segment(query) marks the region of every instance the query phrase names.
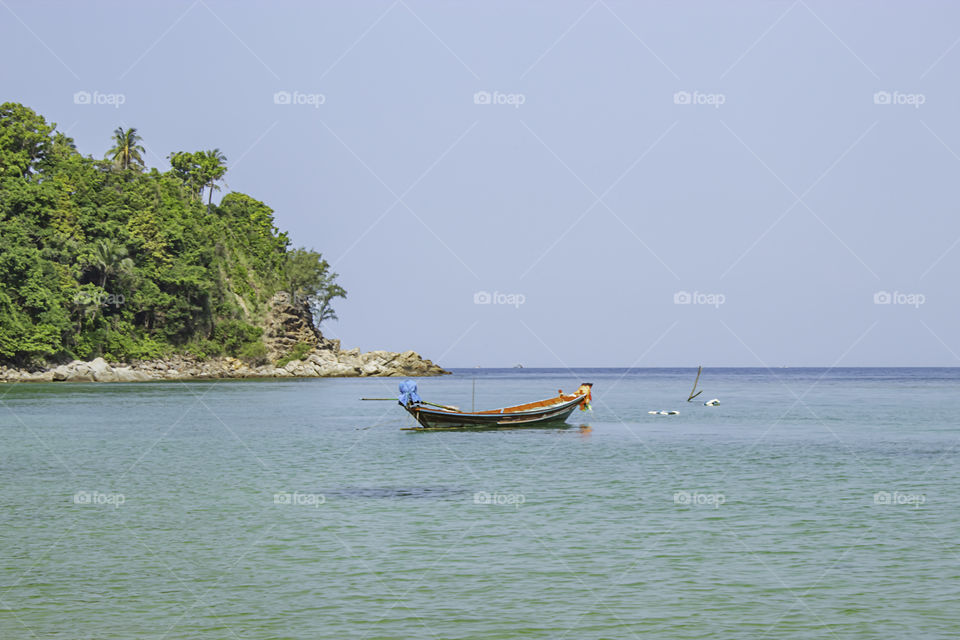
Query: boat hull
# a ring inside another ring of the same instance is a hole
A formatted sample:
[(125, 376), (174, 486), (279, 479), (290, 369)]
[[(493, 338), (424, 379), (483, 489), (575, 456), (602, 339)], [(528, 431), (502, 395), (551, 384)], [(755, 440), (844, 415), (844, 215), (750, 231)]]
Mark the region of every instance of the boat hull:
[(529, 411), (509, 412), (511, 411), (473, 413), (457, 412), (434, 409), (418, 405), (405, 407), (420, 425), (419, 429), (482, 428), (509, 428), (537, 426), (560, 422), (564, 422), (584, 399), (578, 398)]

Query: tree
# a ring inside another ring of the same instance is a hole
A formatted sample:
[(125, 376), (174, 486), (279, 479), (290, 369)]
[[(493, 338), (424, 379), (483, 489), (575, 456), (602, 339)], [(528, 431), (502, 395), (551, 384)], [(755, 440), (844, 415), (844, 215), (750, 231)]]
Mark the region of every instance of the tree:
[(199, 200), (203, 186), (201, 179), (201, 171), (194, 153), (180, 151), (169, 154), (168, 158), (171, 165), (173, 174), (181, 181), (184, 186), (194, 199)]
[(53, 142), (51, 135), (56, 125), (46, 123), (45, 119), (30, 109), (20, 104), (8, 102), (0, 105), (0, 177), (6, 176), (19, 177), (30, 175), (36, 164), (50, 152)]
[(144, 168), (144, 162), (141, 154), (146, 150), (139, 143), (143, 138), (137, 134), (137, 129), (132, 127), (127, 129), (120, 127), (114, 130), (114, 146), (105, 154), (114, 164), (116, 168), (124, 170), (132, 168)]
[(201, 174), (204, 184), (208, 190), (208, 205), (212, 203), (212, 195), (214, 190), (219, 190), (220, 188), (216, 183), (222, 179), (227, 170), (226, 164), (227, 158), (219, 149), (215, 149), (208, 151), (200, 152), (200, 158)]
[(194, 198), (201, 201), (203, 188), (208, 189), (208, 205), (212, 203), (212, 193), (220, 188), (216, 183), (222, 179), (227, 170), (226, 164), (227, 158), (219, 149), (207, 150), (209, 151), (186, 152), (182, 151), (172, 153), (168, 156), (173, 172), (181, 181)]
[(337, 320), (337, 315), (332, 306), (333, 299), (346, 297), (346, 291), (334, 281), (339, 275), (330, 271), (330, 265), (319, 253), (301, 248), (288, 252), (285, 271), (289, 288), (295, 299), (304, 299), (309, 305), (314, 318), (314, 323), (318, 326), (326, 320)]
[(108, 240), (99, 240), (94, 246), (89, 265), (94, 267), (98, 270), (100, 278), (98, 285), (105, 290), (108, 277), (119, 275), (131, 274), (134, 269), (134, 263), (128, 256), (128, 252), (126, 248)]

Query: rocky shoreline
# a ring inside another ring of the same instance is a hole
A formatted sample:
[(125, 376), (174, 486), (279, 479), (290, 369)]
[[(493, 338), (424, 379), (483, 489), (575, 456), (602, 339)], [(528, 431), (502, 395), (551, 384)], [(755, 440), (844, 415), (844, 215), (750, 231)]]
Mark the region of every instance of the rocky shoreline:
[(288, 296), (277, 295), (270, 302), (270, 309), (266, 318), (263, 338), (267, 351), (266, 362), (281, 363), (299, 347), (304, 349), (303, 355), (280, 366), (250, 362), (231, 357), (210, 358), (201, 360), (190, 356), (180, 355), (154, 360), (125, 363), (109, 363), (100, 357), (88, 362), (77, 360), (63, 364), (29, 368), (0, 367), (0, 382), (135, 382), (167, 380), (267, 378), (403, 376), (410, 377), (445, 375), (447, 371), (413, 351), (393, 352), (379, 350), (361, 353), (359, 349), (341, 350), (339, 340), (326, 339), (315, 326), (309, 309), (305, 303), (291, 302)]
[(412, 351), (397, 353), (382, 351), (361, 352), (357, 349), (342, 351), (331, 349), (320, 349), (312, 352), (301, 360), (294, 360), (281, 367), (270, 365), (255, 366), (235, 358), (217, 358), (200, 361), (190, 357), (178, 356), (164, 359), (129, 363), (108, 363), (101, 357), (88, 362), (78, 360), (51, 368), (35, 370), (0, 367), (0, 382), (140, 382), (166, 380), (268, 378), (409, 376), (413, 377), (442, 375), (448, 372)]

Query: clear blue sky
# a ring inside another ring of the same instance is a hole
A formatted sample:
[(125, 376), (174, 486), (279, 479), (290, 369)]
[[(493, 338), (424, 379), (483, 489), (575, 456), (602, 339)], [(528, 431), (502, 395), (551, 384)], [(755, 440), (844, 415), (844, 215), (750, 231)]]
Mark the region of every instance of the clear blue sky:
[[(25, 103), (60, 125), (86, 154), (102, 156), (115, 126), (137, 126), (146, 141), (149, 165), (165, 168), (169, 151), (220, 148), (229, 158), (228, 186), (269, 203), (295, 243), (320, 250), (334, 265), (350, 295), (324, 333), (365, 350), (413, 348), (447, 366), (673, 366), (958, 365), (960, 346), (957, 274), (960, 269), (960, 87), (960, 7), (950, 2), (586, 2), (397, 2), (252, 3), (203, 0), (180, 2), (32, 2), (0, 0), (0, 98)], [(92, 104), (76, 104), (75, 93), (89, 92)], [(491, 293), (490, 304), (475, 304), (477, 292)], [(891, 293), (890, 304), (875, 304), (877, 292)]]

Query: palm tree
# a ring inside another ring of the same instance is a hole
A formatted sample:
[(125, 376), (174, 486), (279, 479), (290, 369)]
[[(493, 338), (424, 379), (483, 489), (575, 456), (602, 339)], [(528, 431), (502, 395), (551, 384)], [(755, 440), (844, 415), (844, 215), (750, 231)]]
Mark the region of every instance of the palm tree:
[(119, 127), (114, 132), (114, 146), (106, 154), (113, 162), (115, 167), (122, 170), (143, 167), (144, 163), (141, 153), (145, 152), (144, 147), (138, 143), (143, 139), (137, 133), (137, 129), (132, 127), (127, 129)]
[(128, 257), (128, 250), (124, 247), (107, 240), (100, 240), (94, 246), (90, 264), (96, 268), (100, 274), (99, 286), (105, 289), (108, 277), (116, 275), (133, 273), (134, 264), (132, 259)]
[(208, 190), (208, 207), (212, 202), (212, 197), (213, 191), (221, 188), (215, 183), (221, 180), (227, 169), (226, 165), (227, 159), (225, 155), (217, 148), (209, 151), (205, 151), (200, 154), (203, 167), (203, 173), (205, 181), (205, 185)]

